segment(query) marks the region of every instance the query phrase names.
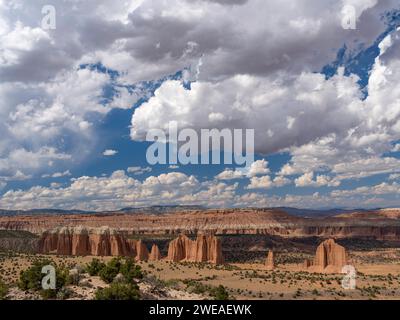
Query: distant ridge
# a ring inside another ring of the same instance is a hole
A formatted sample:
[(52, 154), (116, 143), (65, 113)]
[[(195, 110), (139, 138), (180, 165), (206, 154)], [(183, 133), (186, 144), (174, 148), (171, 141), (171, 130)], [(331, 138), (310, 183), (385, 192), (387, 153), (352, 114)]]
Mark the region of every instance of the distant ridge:
[(323, 209), (302, 209), (291, 207), (277, 207), (274, 209), (278, 209), (282, 210), (291, 215), (302, 217), (308, 217), (312, 218), (321, 217), (328, 217), (355, 212), (355, 211), (359, 212), (380, 210), (379, 208), (377, 209), (345, 209), (341, 208)]
[(29, 215), (37, 215), (41, 214), (48, 215), (62, 215), (85, 214), (98, 214), (121, 213), (130, 213), (134, 214), (138, 213), (149, 214), (161, 214), (169, 212), (173, 212), (195, 210), (206, 210), (207, 208), (202, 206), (192, 205), (168, 205), (164, 206), (160, 206), (138, 207), (128, 207), (113, 211), (106, 211), (98, 212), (94, 211), (74, 210), (50, 209), (42, 209), (20, 210), (14, 210), (0, 209), (0, 216), (6, 216)]
[[(36, 215), (63, 215), (86, 214), (96, 214), (96, 215), (121, 213), (126, 214), (155, 214), (155, 215), (168, 213), (172, 213), (184, 211), (202, 211), (211, 209), (204, 206), (194, 205), (154, 205), (156, 206), (140, 207), (126, 207), (118, 210), (108, 211), (94, 211), (74, 210), (52, 209), (13, 210), (0, 209), (0, 216)], [(248, 208), (229, 208), (235, 210), (246, 209), (251, 209), (258, 210), (263, 209), (274, 210), (280, 210), (285, 212), (290, 215), (299, 217), (310, 218), (336, 217), (335, 216), (354, 214), (356, 211), (358, 214), (367, 213), (372, 213), (381, 210), (392, 210), (392, 208), (384, 209), (377, 208), (373, 209), (345, 209), (341, 208), (323, 209), (305, 209), (290, 207), (255, 208), (249, 207)], [(219, 210), (227, 210), (228, 208), (222, 208)]]

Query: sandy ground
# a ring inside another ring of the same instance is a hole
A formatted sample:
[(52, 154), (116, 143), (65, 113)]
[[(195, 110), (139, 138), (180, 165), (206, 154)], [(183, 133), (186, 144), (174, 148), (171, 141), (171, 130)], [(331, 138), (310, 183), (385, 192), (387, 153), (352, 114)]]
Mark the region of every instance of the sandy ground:
[[(396, 249), (392, 252), (385, 250), (378, 251), (373, 254), (369, 252), (352, 252), (351, 254), (354, 259), (354, 265), (357, 270), (356, 283), (356, 290), (347, 290), (342, 288), (341, 284), (344, 274), (328, 275), (304, 272), (300, 264), (282, 264), (272, 271), (266, 271), (261, 263), (241, 263), (218, 266), (196, 263), (172, 263), (164, 261), (139, 263), (148, 275), (161, 280), (168, 292), (168, 296), (159, 297), (165, 299), (199, 299), (207, 297), (207, 293), (201, 293), (193, 292), (193, 287), (188, 286), (188, 281), (212, 287), (223, 285), (234, 299), (400, 299), (400, 264), (397, 256), (400, 250)], [(17, 255), (12, 257), (2, 256), (0, 260), (0, 269), (3, 280), (11, 285), (15, 284), (21, 271), (29, 266), (35, 256), (27, 255)], [(77, 286), (73, 288), (83, 298), (88, 299), (93, 298), (95, 289), (106, 286), (98, 277), (90, 277), (91, 286)], [(71, 268), (77, 265), (85, 266), (94, 257), (79, 257), (41, 256), (51, 258), (58, 264), (63, 264)], [(388, 261), (384, 263), (370, 263), (371, 256), (378, 261)], [(140, 284), (141, 291), (147, 291), (146, 284)], [(107, 261), (112, 257), (100, 258)]]

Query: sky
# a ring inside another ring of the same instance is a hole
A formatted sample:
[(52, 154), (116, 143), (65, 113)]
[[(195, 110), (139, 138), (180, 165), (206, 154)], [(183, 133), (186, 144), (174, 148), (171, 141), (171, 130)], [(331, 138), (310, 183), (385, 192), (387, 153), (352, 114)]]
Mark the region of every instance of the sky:
[[(47, 208), (93, 210), (97, 211), (156, 205), (199, 205), (211, 207), (269, 207), (286, 206), (302, 208), (359, 208), (400, 207), (400, 5), (398, 0), (353, 0), (331, 1), (307, 0), (105, 0), (101, 1), (87, 0), (0, 0), (0, 209)], [(245, 168), (232, 164), (149, 164), (145, 154), (152, 142), (145, 139), (152, 129), (166, 130), (173, 120), (181, 130), (190, 128), (200, 133), (202, 129), (254, 129), (254, 163)], [(55, 28), (46, 28), (43, 21), (49, 17), (43, 9), (48, 4), (55, 9)], [(347, 6), (354, 9), (355, 28), (345, 28), (343, 22)]]

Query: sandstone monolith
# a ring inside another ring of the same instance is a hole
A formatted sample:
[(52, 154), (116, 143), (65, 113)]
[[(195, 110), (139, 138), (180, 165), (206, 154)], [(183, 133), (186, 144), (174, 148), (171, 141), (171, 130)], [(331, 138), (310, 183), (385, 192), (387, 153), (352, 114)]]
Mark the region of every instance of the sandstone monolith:
[(275, 267), (274, 254), (272, 250), (269, 250), (265, 263), (265, 266), (267, 270), (273, 270)]
[(313, 262), (308, 268), (310, 271), (322, 273), (341, 273), (343, 266), (347, 264), (347, 257), (345, 248), (335, 243), (334, 239), (329, 239), (322, 242), (317, 248), (315, 257)]
[(157, 245), (155, 244), (153, 244), (151, 250), (149, 257), (149, 260), (152, 261), (157, 261), (162, 259), (161, 254), (159, 249)]

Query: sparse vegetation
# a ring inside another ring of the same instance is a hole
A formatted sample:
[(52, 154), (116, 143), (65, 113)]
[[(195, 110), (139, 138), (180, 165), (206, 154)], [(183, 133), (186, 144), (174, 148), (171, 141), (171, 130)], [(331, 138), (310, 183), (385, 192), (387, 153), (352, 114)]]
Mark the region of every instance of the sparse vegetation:
[(108, 287), (103, 289), (99, 289), (95, 295), (96, 300), (140, 300), (140, 293), (139, 289), (137, 285), (132, 283), (113, 283)]
[(5, 299), (8, 292), (8, 287), (1, 279), (0, 282), (0, 300), (4, 300)]

